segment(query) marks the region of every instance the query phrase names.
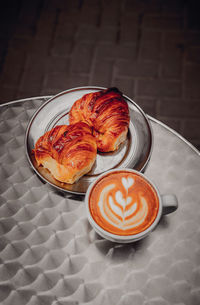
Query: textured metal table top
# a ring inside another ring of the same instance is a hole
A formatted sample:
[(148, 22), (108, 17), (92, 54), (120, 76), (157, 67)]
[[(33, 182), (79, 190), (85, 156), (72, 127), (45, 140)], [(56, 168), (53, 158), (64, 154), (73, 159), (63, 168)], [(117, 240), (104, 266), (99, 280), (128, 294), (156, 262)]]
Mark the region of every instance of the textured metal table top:
[(174, 214), (163, 216), (157, 228), (144, 240), (130, 244), (117, 244), (104, 240), (96, 234), (87, 221), (84, 203), (81, 197), (63, 194), (41, 181), (31, 168), (26, 158), (24, 150), (24, 140), (26, 127), (31, 117), (36, 110), (48, 97), (40, 97), (6, 104), (0, 108), (0, 175), (1, 179), (0, 188), (0, 304), (31, 305), (45, 304), (68, 305), (80, 304), (157, 305), (200, 305), (200, 164), (200, 154), (186, 141), (176, 133), (151, 117), (150, 120), (154, 135), (154, 145), (151, 159), (145, 173), (158, 187), (161, 193), (174, 193), (178, 196), (179, 208)]

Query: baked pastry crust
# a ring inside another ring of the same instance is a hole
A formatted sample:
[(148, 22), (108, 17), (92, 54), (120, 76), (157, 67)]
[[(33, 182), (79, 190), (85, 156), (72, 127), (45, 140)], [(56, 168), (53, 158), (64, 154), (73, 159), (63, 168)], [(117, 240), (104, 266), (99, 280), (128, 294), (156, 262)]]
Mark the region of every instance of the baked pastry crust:
[(82, 176), (90, 171), (95, 161), (97, 152), (97, 147), (95, 138), (92, 134), (92, 130), (85, 122), (79, 122), (74, 124), (68, 125), (61, 125), (57, 126), (49, 131), (47, 131), (44, 135), (40, 137), (36, 143), (34, 152), (35, 156), (38, 166), (41, 165), (48, 169), (50, 171), (54, 178), (62, 182), (72, 184), (76, 181)]
[(85, 94), (83, 97), (75, 102), (70, 110), (69, 115), (69, 119), (70, 125), (81, 121), (86, 123), (93, 128), (93, 135), (95, 136), (97, 143), (97, 147), (99, 151), (104, 152), (115, 151), (119, 146), (126, 139), (130, 120), (128, 106), (121, 93), (117, 88), (111, 88), (103, 90), (93, 93)]

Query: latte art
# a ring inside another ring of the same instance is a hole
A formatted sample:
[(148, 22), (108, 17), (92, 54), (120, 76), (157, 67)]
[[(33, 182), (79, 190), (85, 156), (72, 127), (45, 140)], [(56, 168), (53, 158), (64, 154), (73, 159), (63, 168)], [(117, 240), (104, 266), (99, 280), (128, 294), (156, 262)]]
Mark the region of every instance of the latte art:
[(153, 223), (158, 211), (158, 200), (156, 192), (151, 185), (136, 174), (125, 172), (116, 172), (109, 176), (109, 174), (97, 183), (93, 189), (90, 196), (90, 210), (93, 218), (102, 228), (112, 233), (122, 235), (136, 234), (144, 230)]
[(103, 189), (100, 196), (100, 200), (98, 204), (102, 217), (108, 222), (112, 225), (116, 226), (123, 230), (129, 229), (137, 226), (143, 222), (147, 215), (148, 211), (148, 206), (145, 198), (141, 196), (138, 197), (138, 201), (134, 202), (132, 197), (128, 195), (128, 189), (133, 185), (133, 179), (129, 178), (132, 182), (130, 186), (126, 181), (129, 180), (123, 177), (122, 179), (122, 183), (125, 187), (127, 197), (123, 197), (122, 191), (119, 190), (114, 193), (115, 196), (109, 195), (110, 191), (116, 187), (113, 183)]

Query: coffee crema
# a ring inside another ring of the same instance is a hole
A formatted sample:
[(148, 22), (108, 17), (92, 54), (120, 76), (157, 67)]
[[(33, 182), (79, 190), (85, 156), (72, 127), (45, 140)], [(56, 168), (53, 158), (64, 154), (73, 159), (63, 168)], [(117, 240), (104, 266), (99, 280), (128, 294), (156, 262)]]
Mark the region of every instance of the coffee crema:
[(156, 191), (152, 185), (137, 173), (125, 171), (116, 171), (101, 178), (93, 187), (90, 193), (89, 202), (89, 207), (91, 215), (95, 222), (103, 229), (113, 234), (122, 235), (133, 235), (144, 231), (153, 223), (157, 215), (159, 208), (159, 199)]

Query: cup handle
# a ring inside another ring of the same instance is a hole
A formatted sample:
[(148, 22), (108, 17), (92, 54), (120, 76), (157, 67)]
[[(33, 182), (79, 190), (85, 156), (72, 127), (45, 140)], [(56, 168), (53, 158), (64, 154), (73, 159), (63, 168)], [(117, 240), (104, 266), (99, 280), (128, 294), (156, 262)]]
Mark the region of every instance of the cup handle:
[(178, 202), (177, 197), (173, 194), (168, 194), (164, 195), (161, 195), (162, 202), (163, 208), (163, 213), (164, 215), (169, 214), (175, 211), (178, 207)]

